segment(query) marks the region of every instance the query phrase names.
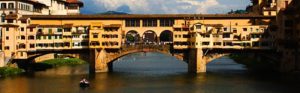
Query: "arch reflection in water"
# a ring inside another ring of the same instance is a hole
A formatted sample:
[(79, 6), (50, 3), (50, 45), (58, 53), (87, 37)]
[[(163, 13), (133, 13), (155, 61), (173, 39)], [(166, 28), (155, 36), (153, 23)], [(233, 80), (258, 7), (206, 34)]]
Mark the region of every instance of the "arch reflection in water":
[(114, 72), (117, 72), (136, 73), (143, 74), (141, 73), (148, 74), (160, 74), (182, 73), (186, 73), (187, 67), (187, 63), (186, 63), (183, 61), (178, 60), (174, 57), (158, 53), (150, 52), (152, 53), (137, 53), (129, 55), (126, 56), (121, 58), (121, 60), (114, 62)]

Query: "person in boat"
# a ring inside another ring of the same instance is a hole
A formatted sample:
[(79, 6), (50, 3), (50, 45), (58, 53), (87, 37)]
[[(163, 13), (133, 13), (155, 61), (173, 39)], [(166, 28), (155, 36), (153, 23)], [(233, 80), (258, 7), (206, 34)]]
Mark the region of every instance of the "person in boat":
[(89, 87), (89, 83), (86, 78), (82, 78), (82, 80), (80, 82), (80, 87)]

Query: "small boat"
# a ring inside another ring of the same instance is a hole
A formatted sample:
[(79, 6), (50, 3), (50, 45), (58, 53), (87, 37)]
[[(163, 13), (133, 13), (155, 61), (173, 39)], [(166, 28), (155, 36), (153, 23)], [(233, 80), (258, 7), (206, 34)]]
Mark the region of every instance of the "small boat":
[(90, 87), (88, 86), (91, 85), (87, 82), (80, 82), (79, 86), (82, 88)]
[(79, 84), (80, 87), (83, 88), (89, 87), (90, 84), (89, 83), (86, 79), (82, 79)]

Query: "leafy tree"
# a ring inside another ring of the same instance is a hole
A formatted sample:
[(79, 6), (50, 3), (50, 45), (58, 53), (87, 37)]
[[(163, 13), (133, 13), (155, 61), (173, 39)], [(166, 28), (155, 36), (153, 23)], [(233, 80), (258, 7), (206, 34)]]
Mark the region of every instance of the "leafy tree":
[(127, 41), (131, 42), (135, 42), (135, 39), (133, 35), (127, 35), (126, 39), (127, 37)]

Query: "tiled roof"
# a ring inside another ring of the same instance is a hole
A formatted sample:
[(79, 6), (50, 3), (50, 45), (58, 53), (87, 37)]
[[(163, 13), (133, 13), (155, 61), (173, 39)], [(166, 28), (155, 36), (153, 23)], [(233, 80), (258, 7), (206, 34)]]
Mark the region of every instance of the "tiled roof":
[(63, 28), (72, 28), (73, 26), (73, 24), (65, 24), (64, 23)]
[(219, 28), (225, 26), (222, 24), (204, 24), (205, 26), (209, 26)]
[(0, 26), (5, 27), (19, 27), (19, 25), (9, 24), (4, 24), (0, 25)]
[(26, 27), (28, 28), (34, 28), (38, 26), (38, 24), (30, 24), (30, 25)]
[(72, 4), (78, 4), (81, 8), (83, 6), (83, 2), (82, 2), (79, 0), (66, 0), (67, 3)]
[(123, 25), (119, 24), (112, 24), (108, 25), (104, 25), (103, 27), (121, 27)]

